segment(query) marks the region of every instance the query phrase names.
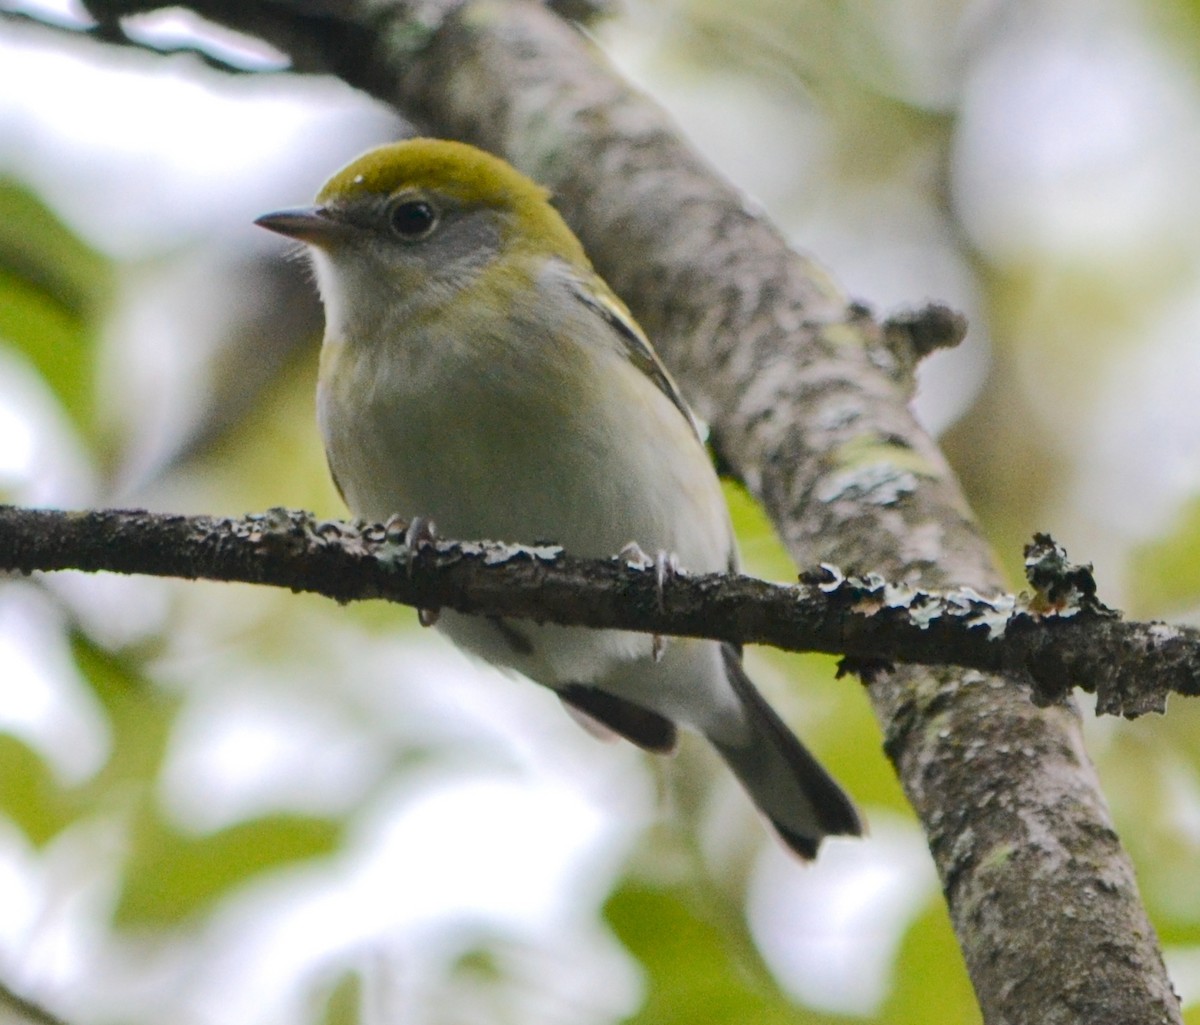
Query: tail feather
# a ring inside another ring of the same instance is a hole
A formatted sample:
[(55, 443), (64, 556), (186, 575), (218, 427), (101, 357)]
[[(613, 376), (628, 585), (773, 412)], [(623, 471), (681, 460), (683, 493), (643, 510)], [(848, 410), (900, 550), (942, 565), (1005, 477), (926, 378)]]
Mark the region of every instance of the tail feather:
[(736, 746), (709, 738), (760, 810), (764, 813), (786, 845), (806, 860), (814, 858), (823, 837), (831, 835), (862, 836), (863, 824), (851, 800), (766, 702), (745, 673), (737, 650), (723, 645), (723, 655), (729, 681), (741, 704), (753, 739), (748, 744)]
[(592, 686), (580, 684), (569, 684), (558, 689), (557, 693), (567, 710), (581, 720), (585, 726), (621, 736), (645, 750), (659, 754), (670, 754), (677, 745), (677, 728), (671, 720), (649, 709)]

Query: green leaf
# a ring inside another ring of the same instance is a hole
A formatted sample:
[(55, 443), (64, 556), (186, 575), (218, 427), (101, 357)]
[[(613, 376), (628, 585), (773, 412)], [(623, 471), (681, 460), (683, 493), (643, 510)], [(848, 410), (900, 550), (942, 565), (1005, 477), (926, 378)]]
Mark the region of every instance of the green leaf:
[(11, 819), (34, 845), (41, 846), (51, 839), (75, 818), (79, 811), (78, 803), (69, 791), (60, 787), (51, 770), (36, 752), (16, 737), (0, 733), (0, 810)]
[(140, 659), (130, 653), (106, 651), (76, 629), (69, 635), (74, 664), (103, 707), (110, 728), (111, 752), (107, 763), (94, 777), (81, 784), (64, 789), (38, 755), (16, 738), (0, 735), (0, 806), (35, 844), (43, 844), (76, 819), (115, 809), (122, 813), (153, 800), (154, 781), (164, 757), (178, 701), (152, 685), (142, 671)]
[(722, 479), (723, 490), (738, 540), (744, 572), (766, 579), (795, 582), (797, 575), (795, 564), (784, 547), (764, 509), (742, 485), (729, 479)]
[(109, 716), (113, 745), (112, 756), (97, 777), (80, 790), (79, 800), (90, 807), (107, 806), (117, 809), (128, 818), (130, 854), (115, 915), (117, 926), (171, 925), (204, 910), (258, 873), (306, 859), (326, 855), (338, 847), (341, 825), (328, 819), (281, 813), (243, 822), (214, 833), (198, 836), (180, 831), (160, 816), (155, 789), (180, 701), (157, 687), (144, 675), (138, 655), (104, 650), (77, 630), (71, 638), (75, 661)]
[(981, 1022), (981, 1016), (959, 947), (955, 939), (945, 904), (939, 894), (915, 921), (905, 936), (896, 960), (893, 990), (883, 1009), (882, 1021), (898, 1023), (921, 1022), (952, 1022), (968, 1025)]
[(339, 846), (340, 826), (331, 820), (296, 815), (278, 814), (240, 823), (205, 836), (188, 836), (172, 828), (155, 815), (147, 815), (134, 835), (132, 859), (126, 869), (123, 889), (114, 916), (118, 928), (170, 925), (203, 911), (254, 876), (299, 861), (329, 854)]
[(1130, 607), (1127, 611), (1133, 616), (1163, 615), (1197, 603), (1200, 598), (1200, 499), (1194, 499), (1180, 514), (1174, 527), (1159, 538), (1142, 546), (1133, 553), (1130, 563), (1129, 581)]
[(317, 1020), (318, 1025), (358, 1025), (362, 1021), (363, 983), (361, 975), (354, 971), (347, 971), (340, 976), (330, 991)]
[(21, 279), (51, 299), (68, 314), (82, 320), (90, 318), (103, 303), (112, 285), (110, 262), (82, 241), (28, 188), (15, 180), (0, 177), (0, 269)]
[(636, 883), (627, 883), (608, 900), (604, 915), (622, 942), (643, 965), (648, 990), (645, 1005), (627, 1022), (633, 1025), (728, 1025), (742, 1022), (757, 1025), (791, 1025), (845, 1022), (844, 1018), (798, 1008), (772, 981), (757, 969), (757, 958), (744, 951), (739, 952), (724, 932), (695, 914), (680, 892), (655, 890)]
[(145, 674), (141, 658), (134, 653), (109, 651), (96, 644), (81, 631), (75, 630), (70, 637), (73, 660), (105, 710), (112, 733), (112, 755), (99, 776), (87, 786), (94, 796), (117, 785), (141, 784), (149, 787), (157, 775), (165, 757), (171, 729), (180, 705), (179, 699), (156, 687)]
[(111, 263), (82, 242), (29, 190), (12, 180), (0, 179), (0, 342), (12, 346), (29, 360), (78, 426), (87, 430), (92, 420), (95, 345), (106, 300), (112, 289), (113, 277)]

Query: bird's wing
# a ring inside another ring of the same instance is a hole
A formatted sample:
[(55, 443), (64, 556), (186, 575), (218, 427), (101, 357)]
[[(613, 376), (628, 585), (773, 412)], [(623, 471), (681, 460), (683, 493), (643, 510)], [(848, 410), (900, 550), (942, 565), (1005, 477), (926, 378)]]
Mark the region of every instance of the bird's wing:
[(703, 441), (697, 422), (650, 342), (624, 306), (597, 277), (589, 284), (573, 277), (570, 282), (572, 293), (588, 310), (602, 318), (614, 331), (628, 359), (640, 371), (670, 400), (690, 425), (698, 440)]

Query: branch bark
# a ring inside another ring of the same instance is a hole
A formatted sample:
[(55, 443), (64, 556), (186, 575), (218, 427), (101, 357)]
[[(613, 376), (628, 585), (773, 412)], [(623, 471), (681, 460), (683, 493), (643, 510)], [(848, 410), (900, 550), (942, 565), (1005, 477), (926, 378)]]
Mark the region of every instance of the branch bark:
[(736, 574), (673, 575), (659, 585), (653, 563), (618, 555), (609, 560), (576, 559), (557, 546), (442, 540), (411, 552), (404, 543), (408, 523), (398, 519), (382, 524), (317, 519), (309, 513), (278, 508), (236, 519), (124, 510), (58, 511), (0, 506), (0, 572), (80, 570), (263, 584), (319, 594), (341, 602), (382, 599), (429, 611), (448, 607), (464, 613), (675, 636), (692, 636), (844, 656), (844, 666), (870, 680), (896, 662), (1007, 672), (1029, 686), (1032, 699), (1046, 706), (1062, 700), (1064, 686), (1076, 685), (1098, 693), (1098, 711), (1130, 717), (1164, 709), (1167, 693), (1200, 694), (1200, 630), (1157, 623), (1128, 623), (1095, 599), (1090, 569), (1067, 564), (1064, 552), (1045, 537), (1028, 550), (1033, 597), (983, 596), (968, 588), (935, 593), (870, 577), (848, 577), (829, 564), (803, 575), (801, 585), (780, 585)]
[[(601, 272), (633, 308), (712, 431), (722, 456), (762, 499), (799, 564), (826, 562), (922, 587), (967, 586), (984, 593), (998, 591), (999, 575), (944, 459), (909, 415), (910, 362), (898, 357), (889, 333), (723, 183), (688, 149), (660, 111), (621, 82), (581, 35), (536, 3), (511, 0), (195, 0), (179, 4), (221, 24), (260, 36), (291, 56), (297, 70), (329, 72), (391, 104), (424, 130), (491, 148), (549, 186)], [(928, 835), (954, 924), (987, 1022), (1180, 1022), (1179, 1005), (1081, 740), (1076, 710), (1064, 703), (1040, 711), (1002, 674), (904, 668), (874, 674), (869, 693), (890, 756)], [(112, 16), (169, 5), (143, 0), (90, 0), (89, 10)]]

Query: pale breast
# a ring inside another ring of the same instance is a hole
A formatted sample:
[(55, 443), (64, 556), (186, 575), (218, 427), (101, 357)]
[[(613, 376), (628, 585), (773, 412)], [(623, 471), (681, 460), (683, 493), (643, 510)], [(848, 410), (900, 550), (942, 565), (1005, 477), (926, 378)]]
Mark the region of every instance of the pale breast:
[(512, 345), (513, 319), (474, 325), (468, 336), (407, 332), (406, 346), (388, 352), (336, 339), (325, 342), (317, 410), (331, 468), (354, 514), (380, 520), (392, 514), (432, 517), (443, 537), (523, 542), (552, 541), (581, 556), (607, 556), (634, 540), (647, 552), (675, 551), (685, 568), (711, 572), (727, 568), (732, 541), (725, 505), (711, 463), (684, 416), (671, 400), (613, 347), (562, 341), (594, 326), (585, 319), (549, 334), (542, 318), (519, 327), (520, 345)]

